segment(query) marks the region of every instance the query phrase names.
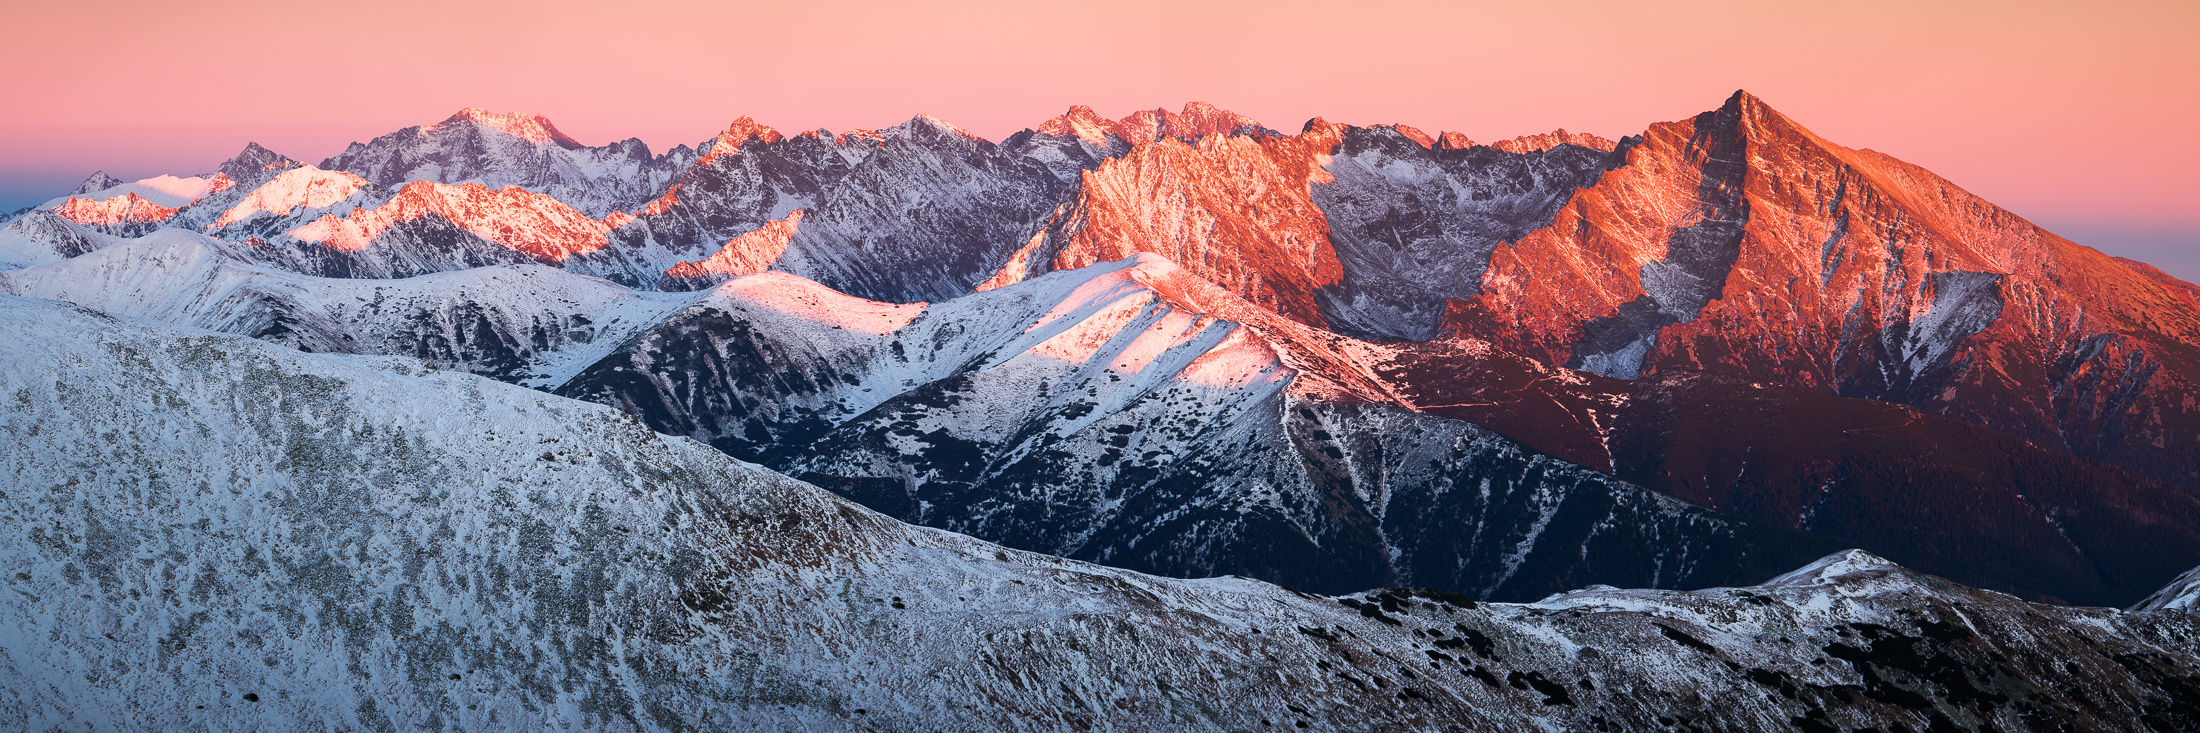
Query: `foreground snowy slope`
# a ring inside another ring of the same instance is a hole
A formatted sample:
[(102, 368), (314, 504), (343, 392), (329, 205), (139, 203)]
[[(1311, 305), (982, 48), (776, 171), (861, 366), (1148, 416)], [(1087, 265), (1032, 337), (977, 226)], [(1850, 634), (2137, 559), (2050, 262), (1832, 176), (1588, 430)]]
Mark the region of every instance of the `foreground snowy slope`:
[(1587, 590), (1527, 605), (1479, 604), (1449, 595), (1390, 591), (1326, 600), (1239, 578), (1180, 582), (1023, 553), (889, 519), (684, 439), (655, 435), (614, 411), (393, 358), (309, 355), (242, 338), (106, 316), (59, 304), (0, 296), (1, 382), (1, 557), (11, 592), (0, 595), (0, 726), (13, 729), (740, 730), (1094, 730), (1826, 729), (2187, 730), (2200, 723), (2195, 616), (2033, 606), (1909, 573), (1863, 553), (1841, 553), (1762, 586), (1694, 592)]

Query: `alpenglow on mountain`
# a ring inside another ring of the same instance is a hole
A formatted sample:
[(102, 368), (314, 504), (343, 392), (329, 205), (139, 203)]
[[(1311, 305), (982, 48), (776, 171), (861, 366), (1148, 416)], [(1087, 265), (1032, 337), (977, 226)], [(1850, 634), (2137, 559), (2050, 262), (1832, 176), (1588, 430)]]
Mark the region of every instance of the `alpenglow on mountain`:
[(1912, 164), (1826, 141), (1745, 92), (1716, 109), (1615, 140), (1563, 130), (1484, 144), (1453, 132), (1309, 121), (1292, 133), (1201, 103), (1109, 119), (1084, 106), (996, 142), (924, 114), (879, 130), (781, 132), (744, 116), (697, 146), (584, 145), (541, 116), (470, 110), (364, 141), (312, 166), (254, 144), (210, 173), (124, 181), (102, 173), (0, 222), (0, 362), (8, 593), (0, 601), (0, 727), (28, 729), (1191, 730), (2188, 730), (2200, 728), (2200, 641), (2191, 599), (2200, 560), (2200, 287), (2056, 236)]

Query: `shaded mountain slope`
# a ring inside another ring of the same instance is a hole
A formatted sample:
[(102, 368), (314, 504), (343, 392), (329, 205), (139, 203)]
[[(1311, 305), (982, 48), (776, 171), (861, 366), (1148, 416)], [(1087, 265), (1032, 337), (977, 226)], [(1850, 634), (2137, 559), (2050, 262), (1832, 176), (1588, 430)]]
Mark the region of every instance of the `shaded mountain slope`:
[(1218, 319), (1261, 311), (1149, 254), (930, 306), (872, 304), (773, 274), (732, 280), (557, 388), (558, 393), (618, 406), (664, 432), (694, 436), (737, 456), (779, 467), (898, 517), (1031, 549), (1173, 575), (1245, 574), (1312, 589), (1351, 589), (1408, 581), (1483, 596), (1527, 598), (1602, 578), (1669, 586), (1712, 584), (1827, 547), (1820, 538), (1763, 531), (1679, 504), (1535, 453), (1488, 431), (1367, 398), (1382, 387), (1317, 342), (1335, 337), (1268, 315), (1269, 329)]
[[(1539, 455), (1539, 451), (1699, 505), (1871, 549), (1944, 575), (2029, 597), (2126, 605), (2200, 558), (2200, 510), (2186, 493), (1999, 433), (1877, 402), (1676, 372), (1630, 382), (1553, 368), (1471, 341), (1363, 343), (1279, 317), (1148, 254), (928, 306), (860, 301), (787, 274), (751, 275), (693, 295), (649, 295), (539, 267), (499, 268), (398, 280), (314, 280), (244, 263), (217, 243), (176, 232), (173, 243), (118, 246), (57, 265), (0, 275), (0, 289), (261, 337), (309, 350), (402, 354), (621, 407), (665, 432), (696, 437), (737, 456), (793, 471), (896, 516), (1023, 547), (1176, 575), (1234, 572), (1329, 591), (1411, 583), (1519, 599), (1586, 582), (1663, 586), (1739, 582), (1724, 576), (1777, 569), (1781, 555), (1721, 554), (1765, 541), (1806, 555), (1825, 541), (1767, 536), (1723, 546), (1721, 522), (1695, 526), (1611, 483)], [(1661, 563), (1668, 551), (1705, 562)], [(1695, 539), (1659, 546), (1671, 531)]]
[(1248, 729), (1819, 729), (2186, 730), (2199, 723), (2194, 615), (2037, 607), (1908, 572), (1863, 553), (1840, 553), (1758, 586), (1696, 592), (1585, 590), (1527, 605), (1481, 604), (1442, 594), (1396, 590), (1328, 600), (1241, 579), (1170, 580), (1023, 553), (896, 522), (685, 440), (657, 435), (608, 410), (393, 359), (307, 355), (239, 338), (119, 320), (58, 305), (0, 297), (0, 336), (33, 347), (0, 354), (0, 389), (11, 403), (0, 459), (11, 478), (0, 541), (14, 592), (0, 595), (0, 640), (0, 677), (0, 720), (14, 728), (190, 728), (931, 730)]
[(1654, 127), (1626, 151), (1627, 161), (1572, 198), (1550, 225), (1494, 252), (1479, 293), (1456, 304), (1446, 327), (1539, 360), (1624, 377), (1674, 370), (1721, 372), (1843, 395), (1892, 401), (2010, 433), (2191, 489), (2200, 486), (2200, 409), (2186, 398), (2200, 387), (2200, 318), (2189, 291), (2055, 236), (1914, 166), (1871, 151), (1848, 150), (1819, 138), (1744, 92), (1714, 112)]
[(2180, 487), (2130, 474), (2113, 466), (2036, 445), (2022, 438), (1902, 406), (1727, 376), (1675, 370), (1628, 381), (1545, 367), (1477, 341), (1436, 341), (1389, 347), (1374, 360), (1375, 371), (1417, 410), (1480, 424), (1557, 456), (1692, 503), (1775, 525), (1811, 531), (1976, 585), (2035, 598), (2118, 606), (2130, 604), (2200, 557), (2200, 498)]

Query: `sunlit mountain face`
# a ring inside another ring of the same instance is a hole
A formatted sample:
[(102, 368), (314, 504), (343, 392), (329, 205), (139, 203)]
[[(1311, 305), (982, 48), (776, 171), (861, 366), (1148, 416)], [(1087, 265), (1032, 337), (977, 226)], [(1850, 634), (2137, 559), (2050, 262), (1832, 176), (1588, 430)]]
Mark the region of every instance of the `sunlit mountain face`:
[(1311, 121), (1285, 130), (1200, 102), (1108, 119), (1083, 106), (997, 141), (923, 114), (884, 129), (781, 131), (744, 116), (692, 148), (578, 142), (541, 116), (474, 109), (371, 139), (311, 166), (254, 144), (210, 173), (124, 181), (101, 173), (0, 223), (0, 385), (5, 397), (0, 547), (15, 593), (0, 596), (0, 720), (25, 729), (236, 728), (786, 730), (2200, 730), (2200, 286), (2053, 234), (1919, 167), (1825, 139), (1743, 91), (1713, 109), (1615, 140), (1563, 130), (1482, 144), (1456, 132)]

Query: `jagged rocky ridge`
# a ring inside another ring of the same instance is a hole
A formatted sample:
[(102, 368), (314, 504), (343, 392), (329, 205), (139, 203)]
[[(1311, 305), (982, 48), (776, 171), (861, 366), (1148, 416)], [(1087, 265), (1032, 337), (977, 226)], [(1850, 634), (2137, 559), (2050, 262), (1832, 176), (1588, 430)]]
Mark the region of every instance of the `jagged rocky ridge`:
[(695, 151), (681, 145), (661, 155), (652, 155), (647, 145), (634, 137), (602, 147), (586, 146), (560, 132), (549, 120), (539, 115), (501, 114), (469, 107), (434, 125), (409, 127), (362, 143), (352, 143), (345, 151), (320, 163), (321, 169), (351, 173), (392, 190), (417, 181), (451, 184), (478, 183), (492, 189), (515, 187), (550, 196), (594, 218), (602, 218), (617, 210), (630, 210), (655, 197), (697, 158)]
[[(2066, 242), (1908, 165), (1824, 142), (1744, 93), (1718, 110), (1617, 142), (1562, 132), (1487, 145), (1399, 126), (1359, 128), (1316, 121), (1290, 136), (1203, 104), (1109, 121), (1081, 108), (995, 145), (923, 116), (891, 130), (783, 135), (743, 118), (704, 147), (690, 166), (638, 209), (594, 218), (552, 195), (416, 177), (396, 191), (369, 181), (342, 199), (263, 195), (260, 200), (335, 201), (209, 229), (257, 189), (315, 190), (244, 182), (210, 193), (160, 222), (88, 227), (33, 212), (0, 236), (24, 264), (58, 261), (152, 226), (187, 225), (243, 245), (233, 251), (255, 262), (322, 275), (389, 278), (485, 265), (548, 264), (629, 284), (687, 290), (770, 267), (875, 299), (935, 301), (1153, 251), (1262, 308), (1332, 333), (1432, 340), (1365, 361), (1392, 408), (1478, 423), (1536, 449), (1709, 507), (1838, 537), (1965, 580), (2034, 597), (2124, 604), (2193, 560), (2191, 500), (2155, 482), (2195, 488), (2193, 286)], [(1911, 415), (1780, 391), (1762, 400), (1755, 384), (1891, 401), (2022, 436), (2047, 450)], [(696, 434), (727, 446), (786, 443), (781, 433), (728, 439), (718, 424), (747, 385), (695, 400)], [(524, 124), (478, 125), (460, 115), (444, 126), (516, 151), (542, 149)], [(1716, 411), (1736, 398), (1789, 421), (1788, 435), (1722, 427)], [(490, 329), (458, 340), (527, 355), (500, 359), (513, 379), (542, 339)], [(292, 162), (251, 147), (217, 174), (229, 180)], [(489, 170), (511, 156), (467, 157), (438, 142), (435, 170)], [(1540, 377), (1560, 365), (1640, 380), (1615, 384), (1572, 372), (1561, 382)], [(1946, 456), (2019, 455), (2004, 465), (1951, 468)], [(1533, 386), (1524, 397), (1498, 394), (1456, 374)], [(1908, 446), (1884, 450), (1854, 436), (1898, 433)], [(330, 182), (345, 174), (302, 168), (282, 175)], [(1495, 355), (1445, 361), (1457, 342)], [(2134, 477), (2056, 451), (2112, 462)], [(2001, 508), (1966, 512), (1967, 495)]]
[(2190, 613), (2041, 607), (1908, 572), (1862, 552), (1839, 553), (1761, 585), (1690, 592), (1587, 589), (1516, 606), (1411, 590), (1322, 599), (1243, 579), (1171, 580), (1020, 552), (897, 522), (681, 438), (658, 435), (613, 411), (394, 358), (310, 355), (238, 338), (0, 295), (0, 336), (29, 347), (0, 354), (0, 386), (11, 406), (0, 462), (11, 476), (0, 541), (14, 592), (0, 596), (0, 639), (38, 641), (0, 644), (0, 720), (15, 728), (512, 728), (821, 730), (1362, 729), (1823, 729), (2184, 730), (2200, 723), (2200, 631)]
[(1626, 378), (1674, 370), (1727, 373), (1830, 393), (1890, 401), (1985, 426), (2194, 490), (2200, 485), (2200, 408), (2188, 398), (2200, 384), (2200, 308), (2187, 285), (2059, 238), (1917, 167), (1871, 151), (1846, 149), (1819, 138), (1750, 95), (1739, 93), (1721, 108), (1686, 121), (1656, 125), (1628, 149), (1628, 161), (1573, 197), (1548, 225), (1494, 252), (1478, 295), (1456, 303), (1446, 331), (1477, 336), (1524, 356)]
[[(531, 260), (638, 286), (693, 289), (767, 265), (870, 299), (934, 301), (1062, 269), (1153, 251), (1288, 317), (1345, 334), (1394, 338), (1471, 335), (1546, 363), (1628, 378), (1672, 370), (1723, 372), (1835, 394), (1904, 403), (2200, 490), (2200, 410), (2183, 399), (2200, 381), (2200, 304), (2191, 285), (2070, 243), (1908, 164), (1824, 141), (1744, 93), (1717, 110), (1617, 142), (1562, 132), (1487, 145), (1399, 126), (1358, 128), (1317, 121), (1289, 136), (1207, 105), (1107, 121), (1083, 107), (995, 145), (923, 116), (889, 130), (784, 135), (744, 118), (696, 152), (651, 159), (655, 168), (588, 168), (639, 192), (614, 213), (528, 175), (578, 166), (537, 162), (582, 151), (539, 118), (466, 111), (441, 124), (389, 135), (323, 165), (355, 168), (379, 188), (313, 218), (210, 233), (236, 242), (257, 237), (262, 261), (318, 275), (388, 277)], [(78, 215), (115, 235), (216, 220), (213, 200), (243, 195), (245, 164), (218, 173), (237, 184), (165, 216), (160, 204), (84, 199)], [(299, 229), (322, 215), (388, 207), (377, 221)], [(743, 238), (773, 225), (791, 232)]]

